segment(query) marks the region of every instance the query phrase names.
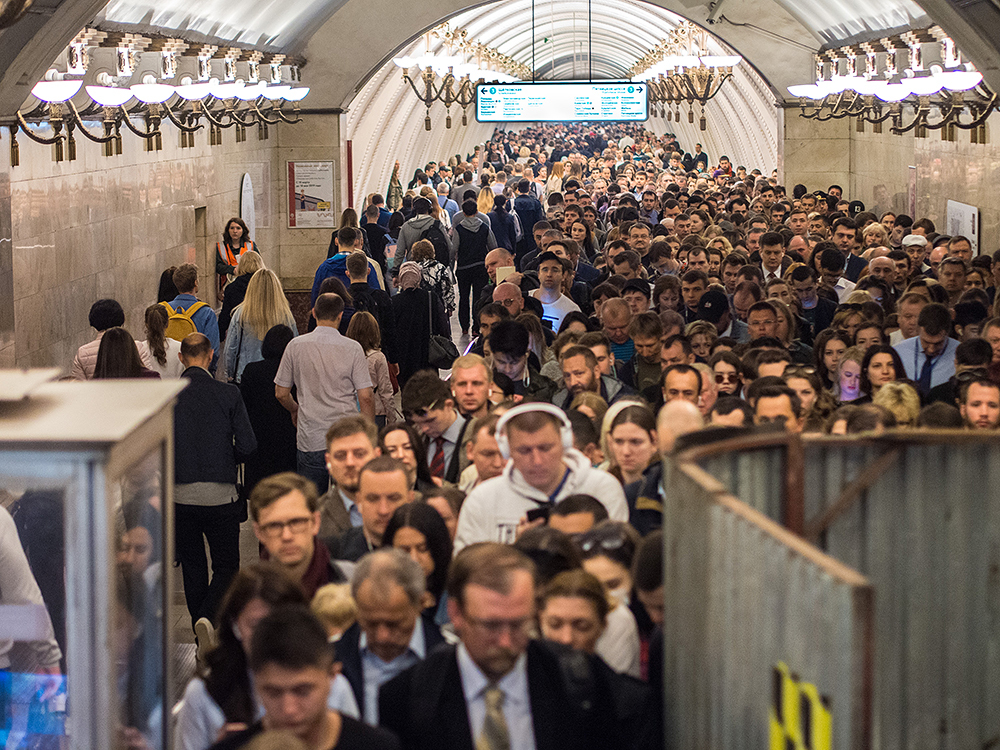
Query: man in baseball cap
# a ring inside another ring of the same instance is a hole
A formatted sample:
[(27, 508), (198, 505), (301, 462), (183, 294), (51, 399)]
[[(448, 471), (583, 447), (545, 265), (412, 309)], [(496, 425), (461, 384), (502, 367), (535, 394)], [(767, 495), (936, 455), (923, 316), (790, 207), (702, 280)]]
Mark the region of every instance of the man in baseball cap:
[(716, 289), (710, 289), (702, 295), (697, 308), (697, 319), (713, 323), (717, 328), (720, 337), (731, 337), (740, 342), (749, 341), (749, 334), (746, 324), (734, 317), (731, 312), (728, 298), (725, 293)]
[(911, 278), (923, 275), (926, 271), (930, 270), (929, 266), (925, 265), (928, 243), (927, 239), (923, 235), (909, 234), (902, 239), (901, 246), (903, 251), (906, 252), (910, 260)]

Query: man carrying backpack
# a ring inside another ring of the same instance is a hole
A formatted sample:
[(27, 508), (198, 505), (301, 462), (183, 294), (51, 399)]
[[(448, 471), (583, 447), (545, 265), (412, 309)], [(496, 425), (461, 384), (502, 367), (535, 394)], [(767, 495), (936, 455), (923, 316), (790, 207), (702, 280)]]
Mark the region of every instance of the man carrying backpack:
[(428, 239), (434, 245), (436, 259), (440, 262), (447, 264), (451, 254), (451, 242), (448, 235), (448, 231), (441, 222), (431, 215), (432, 205), (427, 198), (415, 198), (412, 205), (415, 215), (403, 224), (398, 237), (394, 259), (393, 268), (398, 269), (404, 261), (409, 259), (410, 249), (414, 243), (421, 239)]
[(456, 258), (456, 275), (458, 283), (459, 301), (458, 309), (460, 325), (464, 336), (468, 333), (470, 324), (470, 291), (472, 300), (477, 300), (490, 279), (486, 270), (485, 261), (487, 253), (498, 246), (490, 226), (479, 218), (477, 205), (474, 200), (466, 200), (462, 206), (462, 215), (456, 218), (454, 229), (454, 243)]
[(198, 265), (186, 263), (177, 267), (173, 274), (172, 279), (179, 293), (170, 303), (161, 303), (168, 308), (169, 316), (168, 325), (165, 333), (170, 338), (181, 341), (191, 333), (200, 332), (208, 338), (213, 354), (209, 370), (214, 374), (217, 364), (220, 339), (218, 321), (215, 313), (208, 304), (198, 299)]

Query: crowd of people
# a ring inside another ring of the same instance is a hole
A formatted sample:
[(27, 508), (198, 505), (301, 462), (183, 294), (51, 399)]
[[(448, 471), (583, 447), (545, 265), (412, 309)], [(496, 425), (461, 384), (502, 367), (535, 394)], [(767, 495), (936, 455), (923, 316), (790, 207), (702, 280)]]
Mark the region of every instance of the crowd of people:
[[(308, 321), (296, 321), (279, 280), (239, 219), (229, 221), (218, 247), (222, 311), (198, 300), (198, 269), (189, 263), (165, 271), (139, 341), (124, 329), (122, 306), (110, 299), (94, 303), (89, 321), (99, 334), (73, 360), (74, 378), (183, 377), (190, 381), (175, 407), (175, 546), (191, 620), (205, 657), (185, 694), (176, 732), (178, 750), (249, 747), (273, 730), (289, 732), (309, 748), (526, 748), (657, 747), (662, 734), (662, 455), (689, 442), (766, 429), (841, 434), (927, 427), (994, 431), (1000, 423), (1000, 320), (995, 302), (1000, 255), (975, 255), (969, 238), (939, 234), (931, 220), (887, 212), (875, 215), (836, 186), (786, 189), (770, 176), (632, 125), (552, 125), (496, 133), (482, 148), (416, 169), (408, 188), (367, 197), (360, 212), (348, 208), (315, 275)], [(240, 566), (239, 531), (247, 519), (259, 543), (262, 561)]]

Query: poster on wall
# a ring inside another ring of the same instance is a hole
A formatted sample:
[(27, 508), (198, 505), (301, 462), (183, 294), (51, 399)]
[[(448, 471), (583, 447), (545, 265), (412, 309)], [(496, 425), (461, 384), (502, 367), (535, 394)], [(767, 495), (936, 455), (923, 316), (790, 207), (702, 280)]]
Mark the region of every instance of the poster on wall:
[(969, 239), (972, 247), (972, 252), (974, 256), (979, 254), (979, 208), (948, 199), (947, 204), (947, 234), (952, 236), (961, 235)]
[(334, 161), (288, 161), (288, 228), (331, 228), (336, 225), (333, 210), (334, 184)]

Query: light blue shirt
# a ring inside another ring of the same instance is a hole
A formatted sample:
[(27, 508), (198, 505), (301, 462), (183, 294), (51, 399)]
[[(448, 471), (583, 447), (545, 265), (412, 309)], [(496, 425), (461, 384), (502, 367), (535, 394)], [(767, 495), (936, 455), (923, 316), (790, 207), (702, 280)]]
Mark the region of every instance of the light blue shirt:
[(348, 497), (338, 487), (338, 492), (346, 510), (348, 511), (350, 523), (353, 528), (357, 528), (362, 526), (362, 518), (359, 510), (355, 502)]
[(378, 696), (380, 687), (400, 673), (424, 659), (426, 654), (422, 620), (418, 615), (407, 651), (387, 663), (367, 649), (367, 635), (362, 631), (359, 641), (364, 689), (364, 721), (373, 726), (379, 725), (378, 712)]
[[(503, 711), (510, 738), (510, 747), (519, 750), (535, 750), (536, 746), (532, 719), (527, 672), (527, 656), (523, 652), (515, 663), (514, 668), (499, 681), (498, 686), (504, 694)], [(486, 717), (485, 691), (490, 685), (490, 681), (473, 661), (463, 643), (458, 645), (457, 659), (474, 745), (481, 732)]]
[[(901, 359), (906, 371), (906, 377), (917, 383), (925, 362), (927, 358), (920, 344), (920, 339), (919, 335), (902, 341), (894, 346)], [(932, 388), (947, 382), (955, 373), (955, 352), (959, 342), (951, 338), (947, 338), (942, 352), (933, 360), (932, 365), (930, 387)]]

